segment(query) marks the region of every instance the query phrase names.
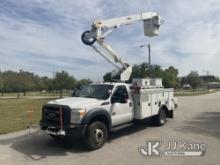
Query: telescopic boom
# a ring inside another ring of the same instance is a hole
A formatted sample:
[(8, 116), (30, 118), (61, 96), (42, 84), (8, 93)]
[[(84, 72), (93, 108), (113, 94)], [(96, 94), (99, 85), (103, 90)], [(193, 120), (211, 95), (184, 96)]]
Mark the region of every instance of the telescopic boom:
[[(119, 80), (124, 82), (125, 81), (129, 80), (132, 72), (132, 66), (125, 62), (114, 50), (110, 45), (105, 42), (105, 38), (110, 34), (116, 29), (124, 25), (129, 25), (135, 22), (139, 21), (143, 21), (144, 28), (144, 32), (145, 36), (151, 37), (159, 35), (159, 28), (163, 21), (159, 15), (157, 14), (159, 13), (151, 12), (146, 12), (148, 13), (143, 13), (135, 15), (132, 15), (124, 17), (115, 18), (93, 22), (91, 28), (91, 30), (87, 31), (84, 32), (81, 37), (83, 43), (91, 47), (109, 62), (119, 70), (117, 73), (116, 77), (119, 77)], [(93, 45), (96, 41), (100, 46), (106, 53), (105, 53), (95, 46)], [(117, 64), (121, 64), (120, 68)], [(108, 55), (105, 54), (107, 53)], [(113, 62), (112, 60), (113, 57)]]

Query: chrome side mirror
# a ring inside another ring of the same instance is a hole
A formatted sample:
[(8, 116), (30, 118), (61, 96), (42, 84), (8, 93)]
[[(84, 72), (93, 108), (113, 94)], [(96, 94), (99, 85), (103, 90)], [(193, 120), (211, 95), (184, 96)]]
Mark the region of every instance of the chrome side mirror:
[(112, 90), (108, 90), (107, 92), (111, 97), (112, 93)]

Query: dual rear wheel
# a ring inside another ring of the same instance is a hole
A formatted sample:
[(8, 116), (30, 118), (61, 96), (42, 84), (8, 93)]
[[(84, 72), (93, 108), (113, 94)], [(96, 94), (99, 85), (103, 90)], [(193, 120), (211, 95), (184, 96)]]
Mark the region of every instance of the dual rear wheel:
[(161, 126), (165, 124), (167, 120), (166, 117), (166, 112), (164, 108), (161, 108), (159, 111), (158, 115), (157, 115), (153, 117), (152, 116), (153, 122), (154, 124), (158, 126)]

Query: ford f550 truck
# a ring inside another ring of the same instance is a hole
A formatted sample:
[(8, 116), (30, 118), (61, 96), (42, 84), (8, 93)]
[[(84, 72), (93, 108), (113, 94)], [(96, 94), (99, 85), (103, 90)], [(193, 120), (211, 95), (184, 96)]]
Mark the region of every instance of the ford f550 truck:
[(161, 126), (166, 124), (166, 117), (173, 118), (174, 108), (177, 103), (175, 98), (173, 96), (173, 89), (163, 89), (160, 79), (134, 79), (132, 84), (120, 83), (104, 83), (92, 84), (84, 87), (75, 93), (75, 96), (51, 101), (44, 105), (42, 111), (41, 129), (46, 131), (53, 136), (65, 136), (80, 137), (84, 138), (87, 146), (91, 149), (96, 149), (101, 147), (107, 140), (109, 132), (115, 127), (119, 126), (139, 120), (151, 117), (156, 125)]
[[(129, 16), (93, 22), (91, 31), (85, 31), (81, 37), (83, 43), (89, 46), (119, 70), (117, 72), (113, 72), (112, 76), (116, 82), (97, 83), (86, 86), (76, 92), (74, 97), (70, 97), (51, 101), (44, 105), (42, 109), (42, 118), (40, 122), (41, 128), (51, 135), (53, 137), (64, 137), (62, 136), (82, 137), (85, 141), (85, 143), (89, 149), (97, 149), (103, 146), (107, 139), (110, 131), (114, 128), (131, 123), (137, 120), (142, 120), (150, 117), (159, 127), (165, 124), (168, 117), (173, 118), (174, 109), (177, 104), (177, 100), (173, 96), (173, 89), (164, 89), (162, 83), (162, 79), (133, 79), (131, 84), (125, 83), (129, 79), (132, 72), (132, 66), (127, 63), (105, 42), (105, 38), (113, 31), (121, 26), (128, 25), (136, 21), (143, 21), (145, 35), (150, 37), (158, 35), (158, 31), (160, 26), (163, 22), (158, 14), (153, 12), (152, 12)], [(94, 45), (95, 41), (100, 46), (98, 47)], [(118, 67), (119, 63), (122, 67)], [(100, 48), (104, 49), (103, 52)]]

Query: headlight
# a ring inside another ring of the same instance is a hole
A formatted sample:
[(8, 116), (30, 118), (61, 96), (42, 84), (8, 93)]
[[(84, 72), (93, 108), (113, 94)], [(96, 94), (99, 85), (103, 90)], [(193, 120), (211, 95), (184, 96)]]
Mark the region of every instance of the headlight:
[(78, 124), (83, 117), (84, 117), (86, 113), (86, 109), (72, 109), (71, 112), (71, 123)]

